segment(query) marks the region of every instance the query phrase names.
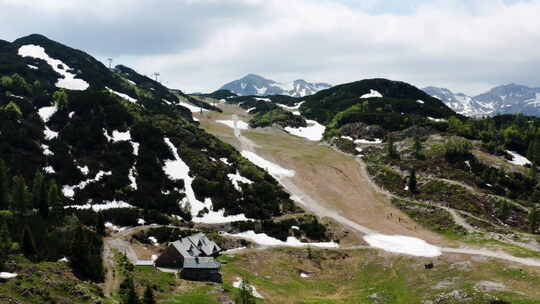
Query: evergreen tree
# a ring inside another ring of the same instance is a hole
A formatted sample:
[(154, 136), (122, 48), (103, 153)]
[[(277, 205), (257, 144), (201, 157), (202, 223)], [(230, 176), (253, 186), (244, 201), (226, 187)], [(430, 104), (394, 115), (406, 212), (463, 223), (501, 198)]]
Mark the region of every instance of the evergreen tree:
[(153, 289), (149, 286), (147, 286), (144, 293), (142, 304), (155, 304), (157, 303), (154, 297)]
[(4, 219), (0, 217), (0, 270), (3, 266), (3, 264), (7, 257), (12, 246), (11, 238)]
[(417, 184), (416, 171), (414, 168), (410, 171), (410, 175), (408, 181), (408, 187), (410, 192), (413, 193), (417, 193)]
[(10, 205), (9, 181), (7, 171), (7, 167), (5, 163), (1, 158), (0, 160), (0, 210), (5, 210), (9, 209)]
[(31, 195), (24, 179), (22, 176), (17, 176), (13, 178), (13, 188), (11, 197), (12, 211), (23, 215), (30, 209), (32, 200)]
[(35, 174), (33, 182), (32, 192), (32, 196), (33, 208), (35, 209), (39, 209), (42, 203), (41, 203), (43, 192), (42, 188), (44, 187), (44, 177), (40, 170), (38, 169)]
[(399, 159), (399, 155), (396, 149), (393, 137), (389, 136), (388, 138), (387, 147), (387, 151), (388, 157), (392, 158), (393, 159)]
[(35, 260), (37, 256), (37, 251), (34, 239), (31, 231), (27, 225), (23, 231), (22, 249), (24, 256), (31, 260)]
[(96, 225), (95, 230), (96, 228), (96, 233), (97, 233), (102, 236), (106, 235), (105, 234), (105, 223), (103, 215), (101, 212), (98, 212), (97, 214)]
[(413, 148), (414, 154), (416, 159), (421, 159), (422, 157), (422, 149), (423, 149), (421, 141), (419, 137), (417, 136), (415, 136), (414, 139)]
[(48, 206), (50, 206), (55, 214), (62, 214), (63, 212), (63, 206), (59, 191), (58, 186), (54, 180), (51, 180), (49, 183), (47, 198)]
[(535, 233), (537, 232), (539, 224), (540, 218), (540, 216), (539, 211), (535, 208), (533, 208), (529, 213), (529, 220), (530, 232), (534, 234)]
[(103, 243), (101, 237), (91, 230), (87, 229), (83, 225), (79, 224), (74, 230), (69, 247), (69, 258), (71, 266), (77, 275), (85, 279), (89, 279), (96, 282), (101, 282), (103, 279), (103, 263), (101, 254), (102, 252)]
[(527, 152), (527, 157), (531, 162), (536, 163), (540, 163), (540, 139), (536, 136), (529, 144)]
[(530, 177), (533, 181), (538, 182), (538, 178), (537, 167), (538, 167), (536, 162), (532, 162), (531, 167), (529, 170), (530, 174), (529, 172)]
[(53, 93), (53, 98), (55, 102), (59, 109), (62, 109), (66, 107), (68, 103), (68, 96), (65, 90), (63, 89), (61, 89)]
[(122, 304), (139, 304), (140, 302), (137, 296), (135, 289), (133, 280), (131, 276), (129, 276), (121, 283), (119, 293), (121, 301)]

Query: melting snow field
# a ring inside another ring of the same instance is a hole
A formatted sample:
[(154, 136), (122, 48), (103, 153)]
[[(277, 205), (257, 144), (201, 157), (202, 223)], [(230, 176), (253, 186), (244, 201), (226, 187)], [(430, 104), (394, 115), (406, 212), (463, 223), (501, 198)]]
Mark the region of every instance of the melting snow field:
[(513, 158), (513, 160), (509, 161), (510, 163), (521, 166), (530, 165), (531, 163), (528, 159), (516, 152), (507, 150), (506, 152), (512, 156)]
[(294, 237), (289, 236), (285, 242), (275, 238), (271, 237), (264, 233), (256, 233), (252, 230), (234, 234), (227, 234), (227, 235), (241, 238), (249, 240), (260, 245), (267, 246), (278, 246), (301, 247), (307, 247), (307, 246), (323, 248), (338, 248), (339, 246), (337, 243), (333, 242), (304, 243)]
[[(224, 210), (213, 211), (212, 202), (210, 198), (206, 198), (204, 202), (199, 201), (195, 196), (192, 186), (193, 178), (189, 176), (189, 168), (185, 162), (181, 160), (177, 150), (169, 138), (164, 138), (165, 143), (170, 147), (173, 153), (175, 160), (167, 160), (163, 169), (168, 176), (174, 179), (182, 179), (184, 183), (186, 198), (191, 207), (191, 213), (193, 217), (192, 221), (195, 222), (212, 224), (233, 222), (238, 221), (245, 221), (249, 220), (242, 214), (227, 216), (224, 215)], [(198, 213), (205, 208), (210, 211), (201, 217), (197, 217)]]
[(442, 254), (441, 248), (429, 244), (425, 241), (417, 238), (405, 236), (395, 235), (373, 234), (369, 234), (363, 237), (364, 239), (370, 246), (391, 252), (415, 256), (428, 257), (436, 257)]
[(43, 47), (35, 45), (25, 45), (20, 47), (18, 51), (18, 55), (25, 57), (31, 57), (43, 60), (49, 64), (53, 70), (63, 76), (65, 78), (59, 78), (55, 85), (60, 88), (63, 88), (73, 90), (85, 90), (90, 86), (87, 82), (81, 79), (75, 79), (75, 74), (68, 72), (71, 68), (65, 64), (60, 60), (51, 58), (45, 51)]
[(313, 120), (306, 120), (308, 127), (302, 127), (298, 128), (286, 127), (285, 130), (289, 133), (301, 137), (305, 138), (312, 141), (320, 141), (323, 137), (325, 130), (325, 126), (324, 126)]
[(256, 165), (264, 169), (269, 173), (274, 176), (289, 177), (293, 177), (296, 171), (283, 168), (278, 165), (266, 160), (254, 153), (249, 151), (241, 151), (241, 155)]
[(222, 124), (223, 124), (233, 129), (246, 130), (250, 129), (249, 128), (249, 124), (243, 121), (237, 120), (239, 121), (225, 120), (218, 120), (215, 122)]
[(382, 98), (383, 96), (382, 94), (375, 90), (370, 90), (370, 93), (365, 94), (360, 97), (361, 99), (372, 98)]

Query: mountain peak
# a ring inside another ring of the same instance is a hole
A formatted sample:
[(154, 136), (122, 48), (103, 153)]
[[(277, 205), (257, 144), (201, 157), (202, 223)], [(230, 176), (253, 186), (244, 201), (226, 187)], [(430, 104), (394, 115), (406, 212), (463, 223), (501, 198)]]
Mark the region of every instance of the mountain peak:
[(222, 90), (228, 90), (240, 96), (257, 95), (261, 96), (270, 95), (287, 95), (297, 97), (302, 97), (307, 95), (311, 95), (321, 90), (326, 89), (331, 87), (331, 85), (326, 83), (311, 83), (301, 79), (296, 80), (291, 83), (282, 83), (262, 77), (262, 76), (250, 73), (242, 78), (228, 83), (221, 87)]

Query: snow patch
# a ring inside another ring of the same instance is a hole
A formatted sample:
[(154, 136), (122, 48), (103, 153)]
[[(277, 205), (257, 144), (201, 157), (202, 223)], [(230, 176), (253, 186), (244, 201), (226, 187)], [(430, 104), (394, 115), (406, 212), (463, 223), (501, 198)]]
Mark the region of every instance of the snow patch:
[[(247, 284), (246, 283), (246, 288), (250, 290), (252, 295), (255, 297), (262, 299), (264, 299), (264, 297), (256, 290), (255, 286)], [(236, 278), (238, 279), (234, 282), (233, 283), (233, 287), (236, 288), (242, 288), (243, 282), (241, 278)]]
[(156, 246), (159, 244), (156, 238), (152, 236), (148, 237), (148, 238), (152, 243), (155, 247)]
[(420, 104), (424, 104), (425, 102), (421, 100), (417, 100), (416, 102)]
[(441, 248), (429, 244), (425, 241), (417, 238), (405, 236), (397, 235), (369, 234), (363, 237), (366, 242), (371, 246), (377, 248), (390, 252), (423, 257), (436, 257), (442, 255)]
[(289, 236), (285, 242), (275, 238), (271, 237), (264, 233), (256, 233), (252, 230), (243, 232), (232, 234), (225, 234), (233, 237), (237, 237), (249, 240), (260, 245), (265, 246), (277, 246), (300, 247), (306, 247), (333, 248), (338, 248), (339, 246), (336, 242), (324, 242), (306, 243), (302, 242), (295, 237)]
[(45, 123), (48, 122), (51, 117), (56, 113), (58, 109), (57, 105), (52, 105), (54, 106), (43, 107), (38, 110), (38, 114)]
[(90, 86), (87, 82), (81, 79), (76, 79), (76, 75), (69, 72), (72, 69), (60, 60), (51, 58), (45, 51), (43, 47), (35, 45), (23, 45), (18, 50), (18, 55), (25, 57), (31, 57), (43, 60), (47, 62), (53, 70), (63, 76), (63, 78), (59, 78), (56, 83), (56, 87), (63, 88), (71, 90), (85, 90)]
[(303, 278), (309, 278), (310, 276), (309, 275), (304, 273), (300, 273), (300, 277)]
[(218, 120), (215, 122), (223, 124), (233, 129), (246, 130), (250, 129), (249, 128), (249, 124), (243, 121), (239, 120), (235, 121), (229, 120)]
[(58, 137), (58, 132), (53, 131), (51, 130), (46, 126), (45, 125), (44, 134), (46, 140), (51, 140)]
[(12, 279), (18, 276), (18, 274), (14, 273), (4, 272), (0, 272), (0, 279), (5, 279), (3, 280)]
[(107, 87), (105, 88), (112, 93), (113, 93), (118, 96), (132, 103), (137, 104), (137, 99), (133, 98), (126, 94), (115, 91)]
[(239, 182), (250, 184), (254, 184), (252, 183), (254, 182), (240, 175), (240, 174), (237, 170), (236, 174), (227, 174), (228, 177), (234, 186), (236, 190), (241, 191), (242, 191), (242, 189), (239, 184)]
[(188, 109), (193, 113), (207, 112), (209, 110), (193, 105), (189, 104), (185, 102), (181, 102), (178, 104)]
[(384, 96), (378, 92), (379, 91), (373, 90), (371, 88), (370, 93), (365, 94), (360, 97), (361, 99), (372, 98), (381, 98)]
[(72, 198), (74, 195), (75, 189), (80, 189), (80, 190), (84, 189), (87, 185), (93, 182), (97, 182), (101, 180), (104, 176), (108, 176), (113, 175), (111, 171), (106, 172), (104, 171), (99, 171), (93, 179), (88, 179), (84, 181), (81, 182), (77, 185), (72, 186), (68, 185), (63, 186), (62, 191), (65, 197)]
[(362, 139), (354, 140), (354, 143), (357, 144), (382, 144), (382, 139), (375, 138), (374, 140)]
[(48, 167), (44, 167), (43, 169), (46, 173), (51, 174), (52, 174), (56, 173), (53, 167), (51, 166), (46, 166)]
[(41, 147), (43, 150), (43, 154), (46, 156), (53, 156), (54, 154), (50, 149), (50, 147), (48, 145), (42, 144)]
[(507, 153), (511, 155), (513, 159), (510, 161), (509, 162), (515, 165), (523, 166), (533, 164), (528, 159), (518, 153), (514, 151), (512, 151), (506, 150)]
[(114, 208), (133, 208), (135, 207), (123, 201), (119, 201), (113, 200), (115, 201), (107, 201), (106, 200), (104, 204), (92, 204), (88, 203), (84, 205), (74, 205), (66, 206), (63, 208), (67, 209), (71, 208), (79, 210), (86, 210), (91, 209), (96, 212), (98, 212)]
[(292, 177), (295, 175), (295, 171), (293, 170), (286, 169), (265, 159), (254, 153), (249, 151), (241, 151), (241, 155), (256, 165), (264, 169), (273, 176)]
[(289, 133), (301, 137), (305, 138), (312, 141), (320, 141), (323, 137), (324, 132), (326, 127), (313, 120), (306, 120), (308, 127), (302, 127), (298, 128), (286, 127), (285, 130)]
[(436, 122), (445, 122), (448, 120), (440, 118), (427, 117), (428, 119), (428, 120)]

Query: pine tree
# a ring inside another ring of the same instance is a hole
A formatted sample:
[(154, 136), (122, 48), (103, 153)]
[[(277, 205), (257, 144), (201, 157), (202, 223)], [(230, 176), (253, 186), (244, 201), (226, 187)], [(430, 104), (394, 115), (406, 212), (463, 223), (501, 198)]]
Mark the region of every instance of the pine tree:
[(96, 228), (95, 226), (96, 231), (99, 235), (104, 236), (105, 234), (105, 223), (103, 215), (101, 212), (98, 212), (96, 222)]
[(414, 154), (416, 159), (421, 159), (422, 157), (422, 149), (423, 149), (421, 141), (419, 137), (417, 136), (415, 136), (414, 139), (413, 148)]
[(9, 209), (10, 205), (9, 181), (7, 171), (7, 167), (5, 163), (1, 158), (0, 160), (0, 210), (5, 210)]
[(538, 178), (537, 167), (538, 167), (536, 162), (532, 162), (531, 167), (529, 170), (530, 174), (530, 178), (536, 182), (538, 182)]
[(119, 292), (122, 304), (139, 304), (140, 302), (137, 296), (135, 289), (133, 280), (131, 276), (129, 276), (121, 283)]
[(539, 225), (540, 217), (539, 211), (535, 208), (529, 212), (529, 218), (530, 232), (534, 234), (537, 230)]
[(408, 182), (408, 187), (410, 192), (413, 193), (417, 193), (417, 183), (416, 174), (416, 170), (413, 168), (410, 172), (410, 174)]
[(35, 260), (37, 256), (37, 251), (34, 239), (31, 231), (27, 225), (23, 231), (22, 249), (24, 256), (31, 260)]
[(0, 270), (3, 266), (3, 263), (6, 259), (12, 246), (12, 242), (10, 236), (7, 226), (3, 218), (0, 218)]
[(393, 159), (399, 159), (399, 155), (396, 149), (393, 137), (389, 136), (388, 138), (387, 147), (387, 151), (388, 157), (392, 158)]
[(59, 192), (58, 186), (54, 180), (51, 180), (49, 183), (47, 198), (48, 206), (52, 208), (53, 212), (58, 215), (58, 214), (62, 214), (63, 210), (63, 206)]
[(35, 209), (39, 209), (41, 205), (41, 203), (43, 191), (42, 189), (44, 185), (44, 177), (40, 170), (37, 170), (34, 177), (32, 190), (32, 194), (33, 208)]
[(17, 176), (13, 178), (13, 188), (11, 197), (12, 211), (23, 215), (29, 210), (31, 206), (32, 198), (25, 181), (22, 176)]
[(154, 297), (153, 289), (149, 286), (147, 286), (144, 293), (142, 304), (155, 304), (157, 303)]

